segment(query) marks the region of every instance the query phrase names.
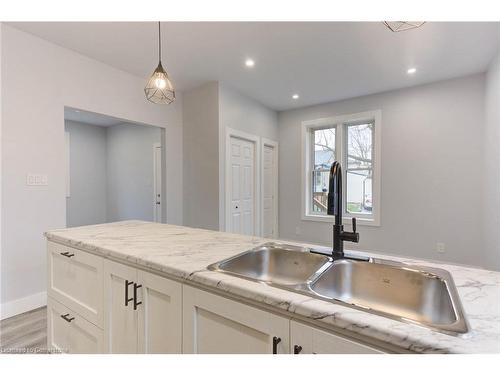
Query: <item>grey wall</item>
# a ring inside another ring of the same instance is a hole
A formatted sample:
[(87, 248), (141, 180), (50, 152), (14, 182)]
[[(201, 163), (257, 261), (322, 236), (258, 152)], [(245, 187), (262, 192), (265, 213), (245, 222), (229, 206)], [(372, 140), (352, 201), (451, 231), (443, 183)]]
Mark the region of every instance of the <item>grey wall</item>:
[(154, 194), (153, 147), (154, 143), (161, 143), (161, 129), (153, 127), (127, 124), (119, 124), (107, 128), (107, 221), (109, 222), (132, 219), (154, 221), (153, 207)]
[(244, 95), (243, 95), (223, 84), (219, 84), (219, 120), (222, 127), (228, 127), (262, 137), (274, 140), (278, 140), (278, 127), (277, 112)]
[(154, 190), (153, 181), (154, 177), (153, 166), (153, 145), (161, 142), (161, 128), (124, 123), (108, 127), (98, 126), (70, 121), (66, 121), (65, 129), (70, 132), (70, 196), (67, 200), (67, 226), (69, 227), (132, 219), (154, 221), (153, 208)]
[(218, 82), (211, 82), (190, 91), (184, 94), (183, 107), (183, 175), (177, 178), (183, 178), (184, 195), (183, 216), (185, 225), (193, 227), (211, 229), (215, 230), (219, 229), (219, 143), (219, 133)]
[[(64, 107), (68, 106), (132, 121), (166, 128), (167, 192), (167, 222), (182, 224), (182, 95), (178, 95), (175, 102), (168, 106), (155, 106), (145, 100), (143, 91), (144, 79), (132, 75), (3, 24), (1, 33), (2, 61), (2, 129), (1, 162), (2, 166), (1, 249), (1, 295), (2, 311), (19, 312), (18, 308), (34, 308), (45, 304), (46, 280), (46, 245), (43, 232), (50, 229), (66, 227), (66, 216), (64, 143)], [(48, 186), (26, 186), (26, 173), (39, 173), (48, 175)], [(34, 70), (33, 56), (37, 56)], [(20, 110), (28, 104), (30, 109)]]
[(107, 222), (107, 201), (106, 197), (107, 179), (106, 153), (107, 148), (106, 128), (70, 121), (65, 121), (65, 130), (70, 133), (70, 195), (66, 200), (66, 223), (69, 227)]
[[(360, 242), (358, 248), (415, 257), (442, 260), (459, 263), (489, 266), (483, 256), (481, 195), (483, 184), (481, 167), (483, 163), (484, 89), (485, 78), (483, 74), (426, 85), (279, 113), (280, 167), (279, 195), (280, 237), (329, 245), (331, 241), (331, 224), (301, 220), (301, 122), (319, 118), (382, 109), (381, 189), (381, 227), (359, 226)], [(445, 243), (446, 253), (436, 253), (435, 246), (437, 242)], [(355, 248), (349, 243), (346, 248)]]
[(184, 173), (183, 177), (184, 195), (184, 225), (195, 227), (218, 230), (224, 228), (225, 196), (224, 170), (225, 166), (225, 147), (226, 127), (274, 140), (278, 139), (278, 124), (276, 112), (224, 85), (218, 82), (210, 82), (185, 93), (183, 103), (183, 125)]
[(500, 52), (492, 62), (487, 73), (486, 78), (485, 115), (486, 114), (485, 128), (484, 161), (484, 176), (485, 178), (483, 200), (484, 200), (484, 245), (486, 252), (486, 262), (491, 268), (500, 269), (500, 162)]

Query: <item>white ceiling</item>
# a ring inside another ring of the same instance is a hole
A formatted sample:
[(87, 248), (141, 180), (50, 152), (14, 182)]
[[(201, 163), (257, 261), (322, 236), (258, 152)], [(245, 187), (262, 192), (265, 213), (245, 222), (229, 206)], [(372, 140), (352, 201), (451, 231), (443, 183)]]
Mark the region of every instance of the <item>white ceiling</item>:
[[(183, 91), (212, 80), (219, 80), (276, 110), (282, 110), (416, 85), (485, 71), (499, 46), (499, 23), (427, 23), (421, 28), (393, 34), (380, 22), (280, 23), (276, 22), (266, 23), (201, 23), (164, 22), (162, 26), (164, 56), (163, 61), (178, 91)], [(40, 22), (36, 23), (10, 23), (15, 27), (39, 36), (45, 39), (146, 79), (157, 65), (157, 25), (152, 22), (92, 22), (62, 23)], [(253, 69), (245, 68), (244, 61), (249, 56), (257, 62)], [(409, 67), (417, 67), (417, 73), (409, 77), (406, 72)], [(299, 101), (290, 98), (295, 92), (300, 95)]]

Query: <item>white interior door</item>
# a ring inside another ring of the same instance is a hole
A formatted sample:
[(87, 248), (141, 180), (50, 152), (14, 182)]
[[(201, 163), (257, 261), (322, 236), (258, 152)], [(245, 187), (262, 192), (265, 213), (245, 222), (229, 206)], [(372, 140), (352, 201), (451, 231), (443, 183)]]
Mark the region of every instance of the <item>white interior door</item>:
[(269, 145), (264, 145), (263, 152), (263, 189), (262, 193), (263, 205), (263, 236), (267, 238), (275, 238), (277, 230), (276, 225), (277, 220), (276, 219), (277, 212), (276, 211), (276, 198), (275, 194), (276, 190), (276, 175), (277, 171), (276, 158), (276, 148)]
[(154, 222), (162, 222), (162, 198), (161, 194), (162, 186), (162, 165), (161, 161), (162, 149), (160, 144), (155, 144), (154, 147), (154, 208)]
[(231, 205), (230, 210), (230, 231), (234, 233), (253, 235), (255, 234), (255, 143), (246, 140), (234, 137), (230, 137), (230, 165), (228, 178), (230, 182), (229, 201)]

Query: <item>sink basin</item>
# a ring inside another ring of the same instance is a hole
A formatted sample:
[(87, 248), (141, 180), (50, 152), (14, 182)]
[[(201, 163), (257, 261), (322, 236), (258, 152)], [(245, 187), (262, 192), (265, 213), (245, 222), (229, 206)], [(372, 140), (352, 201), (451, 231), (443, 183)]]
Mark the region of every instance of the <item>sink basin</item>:
[(354, 261), (345, 259), (335, 262), (324, 272), (310, 284), (310, 290), (321, 297), (343, 302), (364, 309), (368, 309), (373, 312), (402, 320), (407, 320), (420, 324), (444, 330), (460, 333), (467, 333), (467, 325), (463, 316), (461, 307), (451, 275), (447, 271), (440, 269), (415, 267), (411, 266)]
[(209, 266), (208, 269), (255, 281), (262, 282), (287, 290), (362, 310), (401, 321), (412, 322), (448, 334), (456, 335), (468, 332), (468, 326), (453, 279), (447, 271), (442, 269), (415, 266), (381, 259), (367, 258), (354, 259), (350, 258), (334, 261), (329, 256), (317, 253), (311, 253), (311, 249), (276, 243), (267, 243), (258, 247)]
[(209, 266), (209, 269), (220, 271), (242, 277), (272, 284), (289, 285), (303, 284), (316, 274), (329, 266), (330, 259), (328, 256), (311, 253), (309, 249), (295, 246), (270, 243), (245, 252), (223, 261)]

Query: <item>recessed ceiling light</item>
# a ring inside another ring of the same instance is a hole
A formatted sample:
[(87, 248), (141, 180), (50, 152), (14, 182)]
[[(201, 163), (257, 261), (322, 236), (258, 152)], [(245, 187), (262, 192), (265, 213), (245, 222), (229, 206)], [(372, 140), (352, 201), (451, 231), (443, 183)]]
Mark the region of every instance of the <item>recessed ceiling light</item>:
[(254, 67), (255, 63), (255, 61), (251, 59), (247, 59), (245, 62), (245, 65), (248, 67)]
[(296, 100), (299, 99), (299, 95), (298, 94), (294, 94), (293, 96), (292, 94), (292, 98)]
[(412, 74), (416, 73), (417, 69), (415, 68), (409, 68), (407, 71), (408, 74)]

